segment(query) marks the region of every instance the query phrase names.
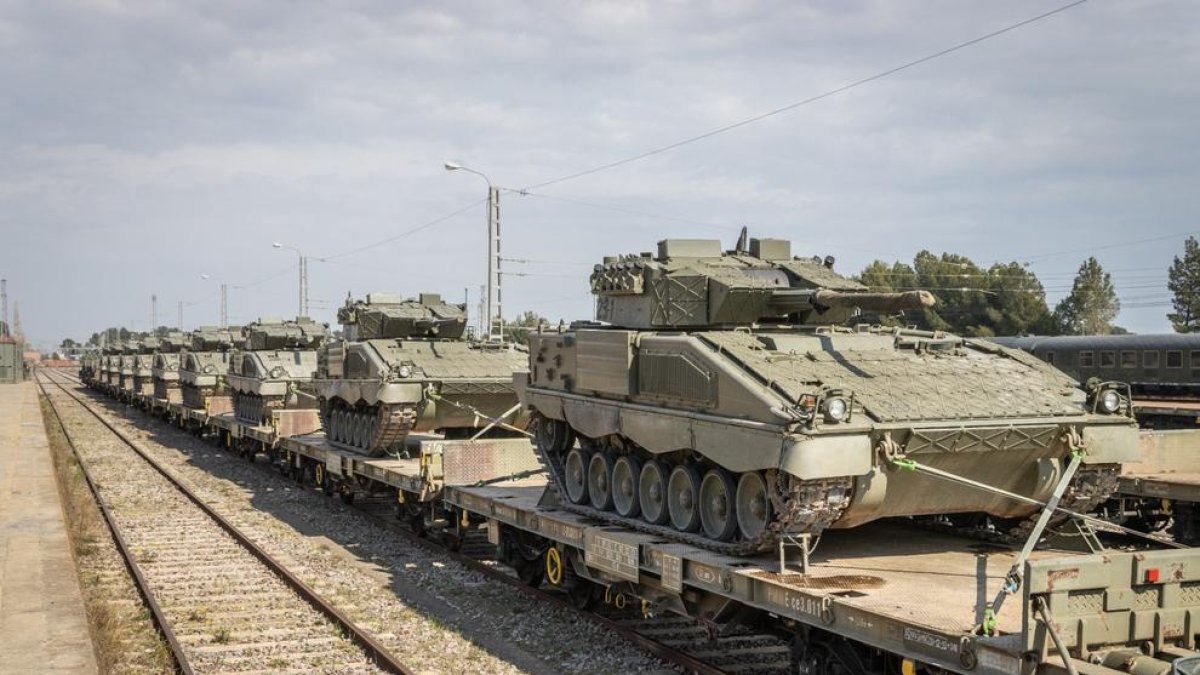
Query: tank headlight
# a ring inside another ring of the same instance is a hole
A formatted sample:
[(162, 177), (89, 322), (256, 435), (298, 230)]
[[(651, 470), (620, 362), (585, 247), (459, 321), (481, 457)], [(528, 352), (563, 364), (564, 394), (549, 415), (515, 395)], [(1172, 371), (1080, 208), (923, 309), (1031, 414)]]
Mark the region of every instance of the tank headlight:
[(1121, 396), (1117, 391), (1110, 389), (1101, 393), (1098, 402), (1098, 407), (1102, 412), (1110, 414), (1117, 412), (1120, 408), (1121, 404)]
[(824, 415), (827, 421), (834, 422), (839, 422), (845, 419), (849, 411), (848, 405), (845, 399), (838, 397), (833, 397), (825, 400), (824, 405)]
[(408, 378), (412, 373), (411, 368), (407, 365), (401, 365), (398, 370), (398, 375), (402, 378)]

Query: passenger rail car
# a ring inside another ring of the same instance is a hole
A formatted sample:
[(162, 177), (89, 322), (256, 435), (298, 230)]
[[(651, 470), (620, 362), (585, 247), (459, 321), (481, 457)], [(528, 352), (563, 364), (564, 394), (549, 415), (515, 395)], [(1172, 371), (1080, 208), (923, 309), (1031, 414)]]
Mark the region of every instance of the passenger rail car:
[(1093, 377), (1103, 380), (1129, 383), (1135, 398), (1174, 397), (1200, 398), (1200, 333), (1192, 334), (1119, 335), (990, 338), (1003, 346), (1021, 349), (1031, 353), (1081, 382)]

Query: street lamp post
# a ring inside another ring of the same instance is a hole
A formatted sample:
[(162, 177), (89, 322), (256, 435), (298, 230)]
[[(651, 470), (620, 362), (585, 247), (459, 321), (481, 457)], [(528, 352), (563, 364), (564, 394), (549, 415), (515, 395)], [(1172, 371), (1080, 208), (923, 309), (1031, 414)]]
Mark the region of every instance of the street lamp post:
[[(495, 186), (485, 174), (456, 162), (446, 162), (443, 167), (448, 171), (462, 170), (479, 176), (484, 179), (488, 186), (487, 217), (488, 228), (487, 237), (488, 258), (487, 263), (487, 289), (484, 303), (486, 314), (486, 339), (490, 341), (494, 340), (503, 341), (503, 324), (501, 280), (501, 244), (499, 198), (499, 188)], [(499, 326), (496, 325), (499, 317)]]
[(273, 242), (272, 247), (278, 249), (287, 249), (297, 253), (299, 260), (299, 287), (298, 310), (298, 316), (308, 316), (308, 298), (307, 257), (297, 248), (285, 245), (279, 242)]
[[(220, 283), (220, 328), (227, 328), (228, 323), (227, 318), (227, 283)], [(206, 280), (212, 278), (207, 274), (202, 274), (200, 278)]]

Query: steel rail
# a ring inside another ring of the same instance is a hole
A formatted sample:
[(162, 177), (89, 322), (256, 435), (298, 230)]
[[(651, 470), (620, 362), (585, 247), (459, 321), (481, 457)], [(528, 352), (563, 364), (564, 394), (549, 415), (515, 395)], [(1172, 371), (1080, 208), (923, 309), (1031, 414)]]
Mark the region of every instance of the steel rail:
[[(576, 607), (566, 600), (544, 590), (530, 586), (516, 578), (488, 565), (484, 561), (438, 543), (435, 539), (421, 536), (392, 518), (371, 511), (366, 503), (354, 503), (351, 507), (388, 531), (404, 537), (407, 541), (434, 553), (446, 555), (464, 566), (493, 580), (506, 584), (526, 596), (553, 605), (623, 637), (644, 650), (666, 661), (684, 668), (687, 672), (699, 675), (726, 675), (726, 671), (705, 662), (681, 650), (644, 635), (631, 628), (601, 614)], [(279, 474), (256, 462), (256, 469), (275, 478)]]
[[(314, 608), (347, 633), (348, 637), (381, 669), (399, 675), (414, 675), (412, 671), (341, 611), (332, 605), (229, 521), (214, 510), (162, 465), (152, 458), (130, 438), (60, 382), (51, 377), (45, 378), (99, 421), (210, 518)], [(182, 656), (182, 649), (175, 640), (159, 608), (155, 613), (157, 623), (162, 622), (161, 626), (174, 652), (183, 672), (192, 673)], [(53, 401), (46, 391), (43, 382), (39, 379), (38, 384), (63, 428), (61, 417)], [(132, 555), (122, 544), (122, 551), (128, 565), (136, 567)], [(153, 609), (157, 604), (149, 588), (145, 587), (144, 595)], [(75, 444), (71, 442), (72, 448), (86, 476), (87, 472), (82, 458), (77, 452)], [(99, 503), (102, 499), (89, 477), (89, 483)], [(141, 585), (145, 583), (140, 571), (135, 575)], [(109, 520), (110, 528), (116, 529), (115, 521)]]
[(90, 469), (80, 453), (72, 434), (68, 431), (56, 404), (47, 392), (42, 378), (35, 378), (35, 382), (53, 414), (58, 428), (62, 431), (94, 500), (102, 514), (104, 521), (114, 540), (127, 569), (131, 575), (139, 594), (150, 611), (153, 622), (161, 635), (166, 642), (178, 671), (186, 675), (194, 674), (183, 649), (135, 558), (131, 549), (113, 514), (107, 501), (98, 488)]

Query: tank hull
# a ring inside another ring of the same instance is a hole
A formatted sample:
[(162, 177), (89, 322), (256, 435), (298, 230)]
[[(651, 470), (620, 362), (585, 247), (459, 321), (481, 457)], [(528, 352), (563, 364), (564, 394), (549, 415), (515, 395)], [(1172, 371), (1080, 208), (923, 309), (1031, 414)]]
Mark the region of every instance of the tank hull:
[[(892, 335), (817, 336), (797, 331), (693, 335), (600, 329), (531, 336), (529, 374), (520, 376), (523, 402), (536, 414), (537, 448), (561, 500), (573, 510), (734, 555), (770, 549), (780, 536), (853, 527), (884, 517), (981, 513), (1019, 523), (1037, 514), (1037, 508), (981, 489), (960, 486), (917, 472), (898, 470), (891, 460), (898, 457), (1044, 502), (1060, 481), (1073, 449), (1086, 448), (1085, 464), (1066, 494), (1067, 507), (1085, 509), (1115, 489), (1116, 465), (1137, 455), (1136, 429), (1125, 416), (1102, 417), (1084, 411), (1081, 394), (1065, 379), (1002, 354), (960, 346), (944, 355), (895, 350)], [(848, 400), (843, 420), (821, 419), (818, 409), (821, 396)], [(811, 403), (807, 419), (801, 406)]]

